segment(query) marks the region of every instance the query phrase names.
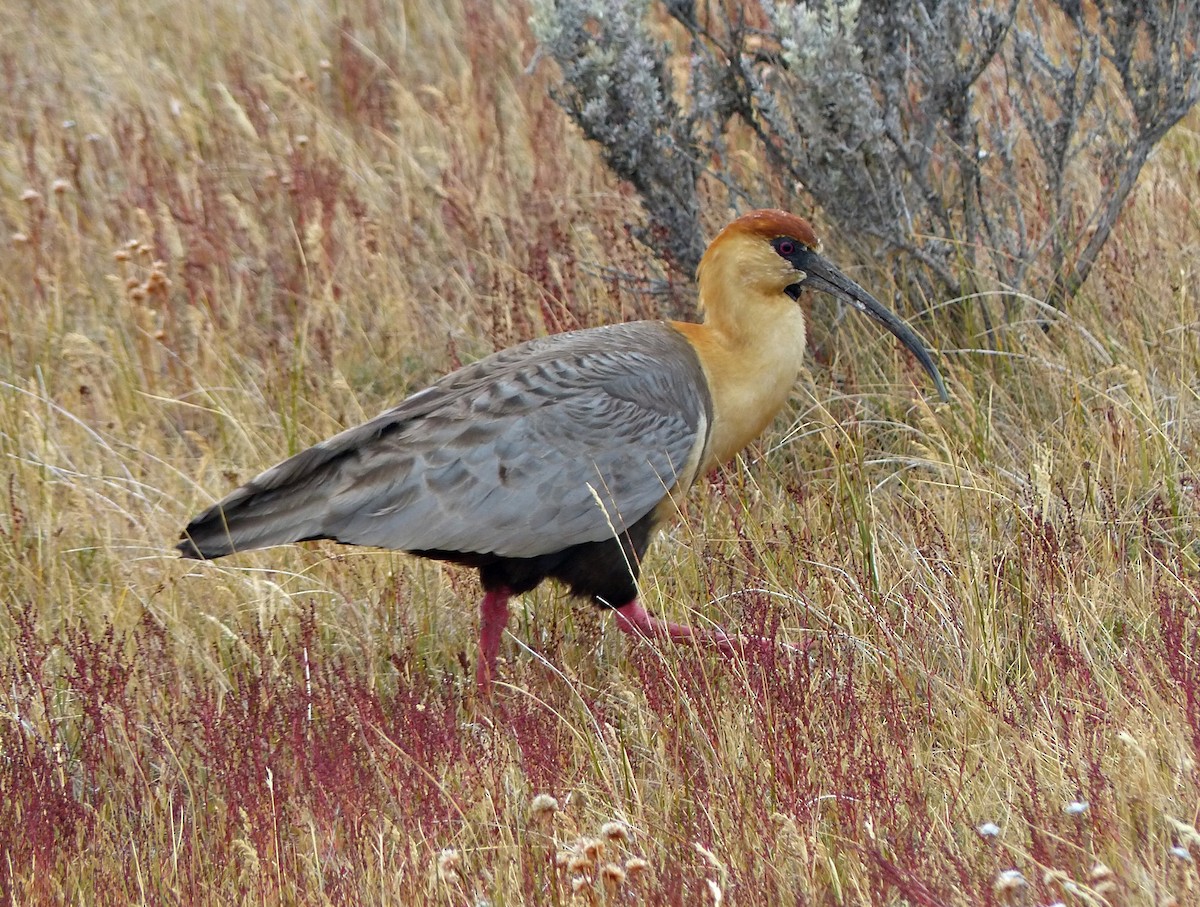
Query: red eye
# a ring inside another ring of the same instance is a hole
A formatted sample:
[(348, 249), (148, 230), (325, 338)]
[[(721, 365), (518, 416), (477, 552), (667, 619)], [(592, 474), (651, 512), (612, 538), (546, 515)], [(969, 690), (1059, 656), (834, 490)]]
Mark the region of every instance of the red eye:
[(795, 247), (794, 243), (788, 240), (783, 240), (778, 243), (777, 248), (778, 253), (782, 256), (791, 256), (795, 251)]

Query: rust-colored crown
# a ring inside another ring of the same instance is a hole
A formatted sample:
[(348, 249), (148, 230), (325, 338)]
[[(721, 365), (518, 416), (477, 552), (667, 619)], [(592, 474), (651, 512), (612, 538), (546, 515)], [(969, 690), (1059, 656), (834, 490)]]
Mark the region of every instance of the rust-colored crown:
[(790, 237), (813, 249), (818, 247), (819, 241), (811, 226), (807, 221), (788, 212), (777, 209), (762, 209), (747, 213), (733, 221), (726, 229), (730, 231), (741, 232), (768, 239), (784, 236)]

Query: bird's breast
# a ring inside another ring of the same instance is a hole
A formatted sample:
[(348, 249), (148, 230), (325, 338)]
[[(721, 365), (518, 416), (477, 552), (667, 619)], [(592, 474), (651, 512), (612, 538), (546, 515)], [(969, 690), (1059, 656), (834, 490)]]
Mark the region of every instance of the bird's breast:
[(698, 471), (704, 472), (730, 459), (762, 433), (786, 403), (802, 368), (805, 345), (805, 331), (802, 317), (797, 309), (795, 319), (783, 319), (762, 343), (749, 343), (726, 335), (705, 325), (676, 324), (696, 350), (706, 377), (713, 405), (712, 423), (708, 445)]

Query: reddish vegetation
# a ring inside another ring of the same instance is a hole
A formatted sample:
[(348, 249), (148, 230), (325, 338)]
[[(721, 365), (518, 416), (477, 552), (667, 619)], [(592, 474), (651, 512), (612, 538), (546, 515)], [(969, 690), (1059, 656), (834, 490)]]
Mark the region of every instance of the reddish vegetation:
[[(129, 633), (75, 619), (49, 634), (39, 629), (34, 608), (9, 608), (15, 630), (0, 665), (9, 718), (0, 727), (6, 769), (0, 775), (0, 894), (48, 899), (69, 867), (115, 827), (130, 830), (140, 851), (172, 854), (170, 864), (142, 867), (147, 881), (189, 903), (214, 895), (212, 864), (237, 868), (251, 851), (265, 869), (251, 875), (263, 898), (283, 897), (311, 859), (321, 863), (325, 895), (336, 902), (354, 903), (357, 880), (371, 868), (371, 842), (385, 826), (424, 842), (448, 841), (481, 801), (507, 801), (506, 779), (515, 769), (530, 791), (568, 791), (580, 778), (579, 751), (559, 717), (572, 709), (569, 691), (550, 686), (548, 701), (502, 697), (486, 720), (470, 720), (463, 710), (468, 674), (450, 682), (423, 668), (400, 638), (384, 663), (329, 645), (311, 607), (294, 626), (231, 626), (235, 638), (185, 656), (149, 615)], [(1007, 859), (984, 843), (963, 847), (979, 819), (970, 792), (990, 754), (964, 748), (932, 763), (927, 741), (938, 736), (945, 674), (917, 634), (909, 655), (882, 672), (847, 639), (832, 638), (810, 664), (777, 652), (755, 653), (732, 680), (702, 654), (641, 648), (633, 658), (645, 711), (642, 718), (598, 700), (587, 712), (630, 755), (636, 778), (669, 777), (683, 781), (652, 837), (656, 899), (688, 904), (710, 870), (694, 845), (727, 852), (735, 841), (749, 854), (791, 854), (806, 829), (819, 829), (842, 859), (861, 859), (872, 891), (918, 904), (993, 903), (990, 883)], [(1119, 699), (1099, 687), (1088, 656), (1057, 627), (1052, 606), (1068, 553), (1088, 545), (1069, 514), (1056, 524), (1031, 517), (1021, 558), (1028, 594), (1019, 626), (1029, 660), (979, 700), (1016, 739), (1054, 747), (1086, 812), (1076, 817), (1044, 789), (1043, 769), (1032, 760), (1014, 767), (1012, 801), (1033, 863), (1081, 879), (1112, 846), (1126, 803), (1111, 774), (1116, 738), (1141, 690), (1158, 688), (1200, 739), (1200, 622), (1189, 600), (1163, 580), (1156, 626), (1123, 653), (1113, 675), (1125, 686)], [(730, 884), (764, 899), (784, 898), (796, 888), (777, 863), (750, 860), (728, 866)], [(526, 836), (514, 852), (478, 853), (475, 870), (516, 857), (523, 862), (527, 898), (544, 891), (544, 846)], [(770, 635), (787, 618), (766, 595), (741, 597), (743, 624)], [(109, 864), (113, 877), (95, 887), (122, 902), (132, 893), (122, 867)], [(903, 595), (898, 610), (877, 614), (889, 632), (919, 618)], [(639, 721), (656, 727), (657, 750), (636, 758)], [(1156, 530), (1149, 520), (1126, 541), (1153, 547)], [(1059, 896), (1031, 867), (1032, 898)], [(426, 880), (418, 873), (410, 894), (419, 897)], [(800, 870), (821, 875), (820, 864), (800, 864)], [(1008, 748), (1003, 737), (982, 744)]]

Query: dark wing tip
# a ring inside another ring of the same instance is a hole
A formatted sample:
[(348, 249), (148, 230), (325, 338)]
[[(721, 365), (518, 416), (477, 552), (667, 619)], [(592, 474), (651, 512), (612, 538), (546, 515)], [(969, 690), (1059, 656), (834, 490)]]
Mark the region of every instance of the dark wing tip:
[(183, 530), (175, 547), (183, 558), (202, 560), (210, 560), (233, 553), (233, 547), (224, 513), (216, 504), (190, 521)]
[(194, 540), (186, 532), (181, 535), (180, 540), (175, 547), (183, 558), (200, 560), (209, 559), (209, 556), (204, 553), (198, 546)]

